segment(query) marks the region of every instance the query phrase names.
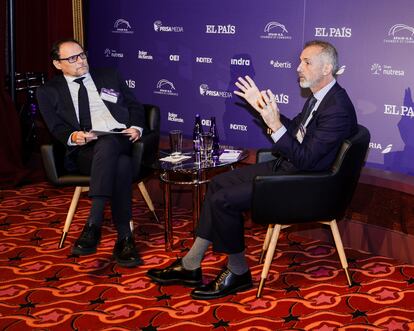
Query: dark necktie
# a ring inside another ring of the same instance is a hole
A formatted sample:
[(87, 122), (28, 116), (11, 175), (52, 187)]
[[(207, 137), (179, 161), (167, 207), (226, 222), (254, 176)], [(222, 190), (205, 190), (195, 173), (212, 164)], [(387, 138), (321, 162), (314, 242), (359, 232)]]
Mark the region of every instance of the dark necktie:
[(304, 113), (301, 122), (301, 124), (304, 126), (314, 107), (317, 101), (317, 99), (313, 96), (312, 96)]
[(90, 112), (89, 104), (89, 100), (86, 88), (84, 85), (83, 81), (84, 77), (81, 77), (76, 79), (73, 81), (77, 83), (80, 85), (79, 88), (78, 94), (79, 116), (79, 121), (81, 129), (85, 131), (88, 131), (92, 129), (91, 119)]
[(303, 115), (300, 123), (298, 128), (297, 135), (297, 139), (301, 144), (306, 133), (306, 131), (305, 124), (313, 109), (317, 101), (317, 99), (313, 96), (312, 96), (308, 103), (308, 105), (306, 109), (303, 113)]

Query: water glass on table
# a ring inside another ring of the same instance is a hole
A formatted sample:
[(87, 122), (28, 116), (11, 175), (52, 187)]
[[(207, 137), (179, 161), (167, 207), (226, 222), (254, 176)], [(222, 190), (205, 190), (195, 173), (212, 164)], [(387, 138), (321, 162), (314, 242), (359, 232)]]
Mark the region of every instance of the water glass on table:
[(206, 161), (211, 160), (212, 149), (213, 141), (213, 136), (211, 132), (205, 132), (200, 135), (200, 145), (202, 160)]
[(169, 132), (170, 145), (171, 157), (173, 158), (177, 158), (181, 157), (182, 153), (182, 139), (183, 139), (181, 130), (173, 130)]

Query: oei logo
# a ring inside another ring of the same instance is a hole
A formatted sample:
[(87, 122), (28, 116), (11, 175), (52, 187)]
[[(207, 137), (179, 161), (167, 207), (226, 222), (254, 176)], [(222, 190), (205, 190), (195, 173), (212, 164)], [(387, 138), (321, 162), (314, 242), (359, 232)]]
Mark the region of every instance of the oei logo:
[(174, 85), (172, 82), (165, 79), (160, 79), (162, 80), (159, 80), (156, 86), (157, 89), (153, 92), (156, 94), (168, 95), (173, 96), (178, 96), (178, 94)]
[(389, 29), (388, 33), (389, 39), (384, 39), (385, 44), (386, 43), (414, 43), (414, 27), (399, 23), (394, 25)]
[(267, 23), (264, 29), (265, 35), (261, 35), (260, 38), (265, 39), (292, 39), (292, 37), (288, 35), (288, 31), (285, 25), (280, 23), (276, 21), (272, 21), (272, 22)]
[(129, 22), (127, 20), (123, 19), (117, 19), (113, 25), (114, 29), (112, 32), (115, 33), (123, 33), (130, 34), (134, 33)]

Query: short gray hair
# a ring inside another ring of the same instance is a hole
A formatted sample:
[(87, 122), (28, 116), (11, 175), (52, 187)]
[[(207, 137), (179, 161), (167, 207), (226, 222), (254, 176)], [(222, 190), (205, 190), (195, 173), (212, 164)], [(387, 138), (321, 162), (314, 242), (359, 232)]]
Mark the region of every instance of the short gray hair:
[(329, 58), (332, 65), (333, 66), (332, 70), (332, 74), (334, 77), (339, 69), (338, 58), (338, 53), (335, 47), (330, 43), (325, 41), (317, 40), (313, 40), (308, 42), (304, 45), (304, 49), (311, 46), (318, 46), (322, 48), (322, 54), (326, 55)]

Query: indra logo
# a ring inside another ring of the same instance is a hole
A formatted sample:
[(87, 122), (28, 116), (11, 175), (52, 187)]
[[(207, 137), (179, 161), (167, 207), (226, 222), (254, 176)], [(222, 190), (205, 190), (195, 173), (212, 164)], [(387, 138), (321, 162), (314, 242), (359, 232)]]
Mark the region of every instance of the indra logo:
[(179, 26), (167, 26), (163, 25), (162, 21), (158, 20), (153, 23), (153, 27), (155, 32), (178, 32), (176, 33), (182, 32), (184, 31), (183, 27)]
[(245, 59), (241, 57), (239, 58), (232, 58), (230, 59), (230, 63), (231, 65), (244, 66), (250, 66), (251, 62), (250, 63), (250, 59)]
[(160, 79), (162, 80), (158, 81), (156, 88), (158, 88), (153, 92), (156, 94), (160, 94), (174, 96), (178, 96), (178, 93), (174, 91), (176, 91), (176, 89), (173, 83), (165, 79)]
[(395, 24), (389, 29), (388, 33), (389, 39), (384, 39), (385, 44), (386, 43), (414, 43), (414, 27), (409, 26), (405, 24)]
[(292, 37), (288, 35), (288, 31), (285, 25), (275, 21), (274, 21), (267, 23), (264, 29), (265, 35), (261, 35), (260, 38), (265, 39), (292, 39)]
[(123, 33), (130, 34), (134, 33), (129, 22), (127, 20), (123, 19), (117, 19), (113, 25), (114, 29), (112, 32), (115, 33)]
[(200, 95), (204, 96), (219, 97), (226, 98), (230, 98), (232, 97), (232, 93), (225, 91), (218, 91), (210, 90), (208, 85), (206, 84), (201, 84), (199, 87), (199, 89)]
[(105, 57), (124, 58), (124, 54), (123, 53), (119, 53), (115, 50), (107, 48), (104, 51)]
[(401, 76), (401, 77), (405, 76), (405, 71), (401, 69), (396, 69), (389, 65), (383, 65), (376, 63), (375, 63), (371, 65), (371, 72), (372, 74), (377, 76), (381, 75), (388, 76)]
[(372, 149), (376, 150), (380, 150), (382, 154), (387, 154), (391, 152), (393, 146), (392, 144), (388, 144), (384, 149), (380, 143), (370, 142), (369, 144), (369, 148)]

